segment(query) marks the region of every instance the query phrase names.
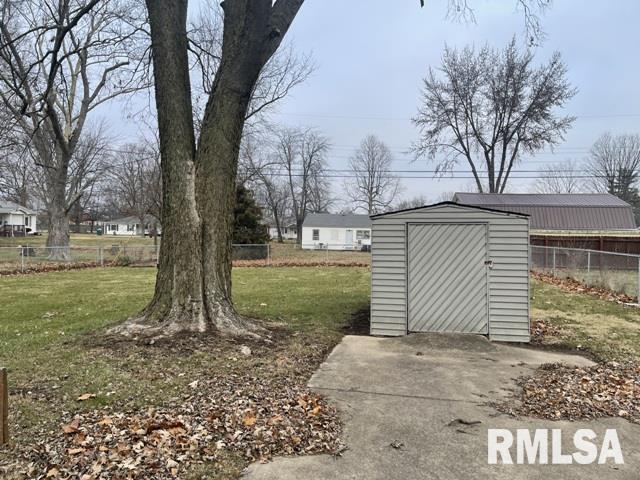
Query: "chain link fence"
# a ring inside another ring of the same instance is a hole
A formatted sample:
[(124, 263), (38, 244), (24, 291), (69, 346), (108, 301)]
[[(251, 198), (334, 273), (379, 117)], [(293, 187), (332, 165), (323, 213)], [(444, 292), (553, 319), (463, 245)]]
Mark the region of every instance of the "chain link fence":
[[(0, 247), (0, 274), (20, 273), (100, 266), (157, 266), (160, 245), (132, 245), (119, 243), (110, 245), (55, 247), (28, 244), (13, 246)], [(367, 249), (355, 248), (351, 245), (334, 245), (330, 248), (302, 249), (297, 244), (232, 244), (232, 258), (235, 266), (313, 266), (324, 265), (347, 266), (368, 266), (371, 262), (371, 252)]]
[(559, 278), (570, 278), (580, 282), (589, 287), (597, 287), (625, 294), (631, 297), (639, 297), (640, 281), (640, 256), (628, 254), (583, 249), (539, 246), (531, 246), (531, 269), (536, 272), (550, 274)]
[(11, 247), (0, 247), (0, 273), (23, 273), (31, 271), (39, 271), (96, 266), (126, 266), (131, 265), (152, 266), (157, 264), (159, 246), (147, 245), (139, 246), (123, 245), (101, 246), (85, 246), (51, 247), (25, 244)]
[(273, 265), (325, 265), (348, 266), (367, 266), (371, 264), (371, 255), (370, 246), (359, 246), (351, 244), (344, 244), (318, 245), (313, 248), (301, 248), (300, 245), (288, 243), (274, 243), (270, 245), (270, 260)]

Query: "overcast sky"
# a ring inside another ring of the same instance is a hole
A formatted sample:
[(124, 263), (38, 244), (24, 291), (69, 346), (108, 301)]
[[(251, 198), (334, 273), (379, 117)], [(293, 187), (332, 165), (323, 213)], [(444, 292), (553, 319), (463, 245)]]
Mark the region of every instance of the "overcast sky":
[[(330, 163), (332, 168), (345, 168), (349, 157), (365, 135), (374, 133), (390, 146), (394, 155), (394, 170), (421, 170), (434, 168), (423, 161), (412, 163), (407, 150), (418, 135), (410, 120), (418, 106), (421, 81), (429, 66), (438, 67), (445, 43), (463, 48), (467, 44), (481, 45), (486, 42), (501, 49), (514, 34), (521, 38), (524, 32), (523, 13), (516, 9), (516, 0), (468, 0), (475, 10), (476, 24), (462, 24), (446, 20), (447, 0), (427, 0), (425, 8), (420, 9), (418, 0), (306, 0), (287, 37), (300, 52), (312, 53), (318, 68), (312, 77), (281, 104), (273, 120), (290, 125), (315, 126), (331, 139)], [(570, 159), (581, 161), (596, 138), (605, 131), (616, 133), (640, 133), (640, 110), (638, 49), (640, 45), (640, 2), (633, 0), (598, 1), (572, 0), (556, 0), (542, 20), (547, 39), (535, 52), (537, 62), (546, 61), (556, 49), (567, 63), (569, 79), (579, 91), (564, 112), (578, 117), (565, 141), (554, 153), (546, 152), (524, 160), (519, 170), (536, 170), (545, 164)], [(429, 200), (435, 200), (444, 192), (471, 188), (471, 179), (430, 179), (403, 180), (405, 197), (423, 195)], [(135, 134), (136, 128), (120, 114), (115, 104), (107, 114), (113, 131), (124, 140)], [(511, 182), (510, 191), (528, 191), (534, 180), (524, 179)]]

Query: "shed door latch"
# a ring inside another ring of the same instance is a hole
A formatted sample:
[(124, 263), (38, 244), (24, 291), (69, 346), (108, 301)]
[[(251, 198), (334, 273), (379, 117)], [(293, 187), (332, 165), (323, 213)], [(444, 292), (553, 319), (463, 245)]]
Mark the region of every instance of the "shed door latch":
[(486, 267), (487, 265), (489, 269), (492, 269), (493, 267), (493, 261), (491, 260), (486, 260), (484, 263)]

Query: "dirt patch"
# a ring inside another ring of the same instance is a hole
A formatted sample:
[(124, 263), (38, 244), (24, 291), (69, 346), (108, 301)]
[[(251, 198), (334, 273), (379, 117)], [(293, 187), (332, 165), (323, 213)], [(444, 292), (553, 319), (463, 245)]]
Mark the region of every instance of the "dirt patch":
[(348, 323), (343, 329), (344, 333), (350, 335), (370, 335), (370, 308), (371, 307), (367, 306), (350, 315)]

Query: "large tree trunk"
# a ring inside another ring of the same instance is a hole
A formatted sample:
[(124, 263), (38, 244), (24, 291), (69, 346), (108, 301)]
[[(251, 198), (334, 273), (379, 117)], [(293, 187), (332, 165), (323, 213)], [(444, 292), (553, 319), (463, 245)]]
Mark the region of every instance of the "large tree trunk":
[(70, 241), (69, 216), (66, 203), (66, 168), (63, 172), (62, 169), (67, 164), (63, 163), (55, 173), (51, 187), (51, 197), (47, 207), (49, 227), (46, 244), (48, 251), (48, 259), (56, 261), (66, 261), (70, 260), (70, 248), (69, 250)]
[(48, 210), (49, 229), (46, 244), (48, 252), (48, 259), (58, 261), (68, 261), (70, 258), (70, 251), (69, 247), (70, 241), (69, 218), (64, 209), (61, 205), (52, 204)]
[(200, 332), (215, 331), (219, 333), (248, 334), (259, 330), (253, 322), (237, 314), (231, 298), (231, 249), (237, 168), (241, 136), (252, 92), (261, 69), (276, 49), (303, 0), (278, 0), (275, 5), (269, 0), (227, 0), (222, 4), (225, 12), (222, 58), (205, 111), (197, 151), (194, 134), (186, 34), (187, 0), (146, 0), (150, 20), (159, 128), (163, 190), (162, 231), (159, 266), (154, 297), (141, 315), (112, 330), (117, 333), (151, 336), (168, 336), (180, 332)]
[(151, 336), (171, 335), (183, 331), (205, 332), (207, 325), (203, 303), (200, 221), (196, 206), (194, 185), (195, 167), (195, 140), (192, 119), (191, 95), (188, 69), (186, 27), (187, 0), (166, 1), (147, 0), (151, 26), (156, 99), (160, 134), (161, 162), (163, 189), (163, 205), (161, 222), (163, 231), (154, 297), (139, 317), (132, 319), (114, 330), (126, 334), (147, 334)]
[(296, 220), (296, 243), (301, 246), (302, 244), (302, 232), (303, 234), (302, 228), (303, 224), (303, 220), (297, 217)]
[[(263, 65), (264, 20), (270, 16), (271, 2), (246, 0), (225, 3), (224, 43), (222, 61), (205, 112), (197, 154), (197, 168), (196, 185), (197, 201), (202, 224), (203, 282), (206, 310), (209, 319), (218, 330), (234, 333), (241, 333), (252, 327), (249, 321), (236, 313), (231, 297), (231, 270), (232, 266), (231, 247), (233, 232), (233, 212), (236, 196), (237, 169), (240, 146), (246, 113), (251, 99), (251, 94)], [(244, 40), (240, 42), (232, 40), (239, 35)]]
[(283, 240), (281, 221), (279, 214), (277, 212), (277, 208), (274, 208), (273, 211), (274, 221), (276, 226), (277, 236), (277, 242), (280, 243), (284, 243)]

